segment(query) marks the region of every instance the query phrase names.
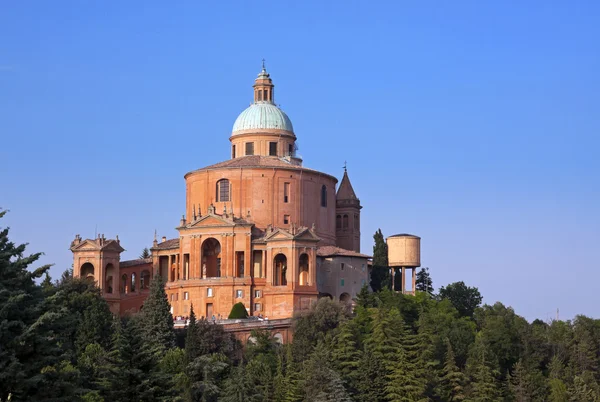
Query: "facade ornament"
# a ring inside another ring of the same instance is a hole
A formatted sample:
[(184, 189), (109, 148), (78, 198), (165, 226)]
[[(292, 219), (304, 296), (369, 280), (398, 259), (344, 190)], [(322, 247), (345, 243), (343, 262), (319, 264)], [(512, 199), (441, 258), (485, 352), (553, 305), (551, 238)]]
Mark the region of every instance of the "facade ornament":
[(201, 205), (199, 202), (198, 207), (198, 217), (200, 218), (202, 216), (201, 211)]
[(215, 208), (213, 204), (211, 203), (208, 208), (208, 214), (210, 215), (214, 215), (215, 213)]
[(154, 234), (153, 247), (156, 247), (158, 244), (157, 237), (157, 233), (156, 228)]
[(193, 220), (195, 221), (197, 218), (195, 205), (193, 205)]

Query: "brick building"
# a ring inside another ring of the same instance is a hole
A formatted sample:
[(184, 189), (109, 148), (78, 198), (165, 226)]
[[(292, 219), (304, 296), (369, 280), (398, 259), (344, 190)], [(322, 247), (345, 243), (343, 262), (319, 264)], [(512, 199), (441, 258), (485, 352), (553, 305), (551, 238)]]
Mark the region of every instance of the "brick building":
[(74, 275), (93, 279), (97, 282), (115, 313), (139, 311), (148, 292), (149, 283), (158, 273), (163, 278), (174, 316), (187, 316), (192, 303), (198, 316), (228, 315), (234, 303), (242, 302), (250, 314), (283, 320), (292, 317), (295, 312), (306, 310), (322, 295), (349, 302), (368, 280), (367, 255), (360, 254), (360, 202), (353, 189), (346, 171), (336, 192), (337, 180), (334, 176), (305, 167), (296, 152), (296, 136), (290, 119), (274, 102), (274, 85), (264, 66), (253, 84), (254, 102), (236, 119), (230, 138), (232, 159), (189, 172), (184, 177), (186, 185), (186, 215), (182, 217), (177, 228), (179, 235), (176, 239), (154, 239), (151, 258), (120, 262), (121, 245), (119, 239), (106, 239), (103, 234), (94, 239), (82, 239), (78, 234), (70, 246), (74, 256)]

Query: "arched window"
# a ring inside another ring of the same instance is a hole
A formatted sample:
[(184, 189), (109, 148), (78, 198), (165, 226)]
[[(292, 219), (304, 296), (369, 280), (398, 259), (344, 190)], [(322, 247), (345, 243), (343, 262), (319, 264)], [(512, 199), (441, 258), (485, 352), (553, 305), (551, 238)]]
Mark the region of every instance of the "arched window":
[(342, 219), (341, 215), (337, 215), (336, 218), (336, 229), (341, 229), (342, 227)]
[(90, 279), (88, 280), (94, 281), (95, 279), (94, 274), (95, 276), (95, 269), (92, 263), (86, 262), (81, 266), (80, 271), (80, 277), (86, 279)]
[(359, 220), (359, 216), (360, 215), (356, 214), (354, 216), (354, 228), (355, 230), (359, 230), (360, 229)]
[(105, 292), (109, 294), (113, 294), (113, 279), (115, 275), (115, 270), (113, 264), (109, 263), (106, 267), (105, 276)]
[(127, 275), (125, 274), (123, 274), (121, 278), (121, 293), (128, 293), (127, 280)]
[(230, 185), (229, 180), (225, 179), (224, 179), (217, 181), (216, 190), (216, 201), (219, 202), (227, 202), (231, 201), (230, 196)]
[(140, 276), (140, 288), (141, 290), (150, 288), (149, 287), (150, 279), (150, 274), (148, 270), (143, 270)]
[(278, 254), (274, 260), (274, 267), (273, 284), (276, 286), (287, 286), (287, 280), (286, 276), (287, 270), (287, 257), (283, 254)]
[(136, 288), (136, 275), (137, 274), (133, 273), (131, 275), (131, 292), (135, 292)]
[(349, 215), (345, 214), (343, 216), (343, 229), (347, 230), (349, 226), (348, 223), (348, 216)]
[(299, 262), (299, 285), (303, 286), (308, 285), (309, 285), (309, 259), (308, 254), (304, 253), (300, 255)]
[(321, 189), (321, 206), (323, 207), (327, 207), (327, 189), (325, 185), (323, 185)]

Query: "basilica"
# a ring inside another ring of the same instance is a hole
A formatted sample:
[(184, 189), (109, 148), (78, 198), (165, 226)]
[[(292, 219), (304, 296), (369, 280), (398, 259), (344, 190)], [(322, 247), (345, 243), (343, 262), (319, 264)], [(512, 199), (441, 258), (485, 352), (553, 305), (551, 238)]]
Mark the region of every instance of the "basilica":
[(74, 257), (74, 275), (96, 281), (115, 314), (140, 311), (149, 290), (150, 281), (163, 280), (173, 316), (188, 316), (192, 305), (198, 317), (227, 316), (234, 304), (241, 302), (251, 316), (285, 319), (310, 308), (319, 297), (328, 297), (350, 303), (369, 278), (369, 256), (360, 253), (361, 204), (352, 186), (345, 168), (340, 182), (332, 175), (305, 167), (302, 160), (296, 153), (296, 136), (291, 120), (275, 103), (273, 81), (264, 66), (253, 84), (253, 103), (235, 119), (230, 139), (231, 159), (189, 172), (184, 175), (186, 187), (185, 213), (177, 224), (178, 238), (155, 237), (150, 258), (122, 261), (119, 256), (124, 250), (118, 237), (109, 240), (101, 234), (94, 239), (84, 239), (77, 234), (70, 247)]

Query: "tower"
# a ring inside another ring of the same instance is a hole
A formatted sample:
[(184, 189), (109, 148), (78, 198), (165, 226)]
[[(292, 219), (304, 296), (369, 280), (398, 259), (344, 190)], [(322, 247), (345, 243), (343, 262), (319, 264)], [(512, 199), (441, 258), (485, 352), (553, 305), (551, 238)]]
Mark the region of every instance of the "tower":
[[(416, 282), (416, 268), (420, 266), (420, 237), (409, 234), (399, 234), (388, 237), (386, 241), (388, 248), (388, 263), (391, 268), (392, 289), (395, 290), (394, 285), (394, 277), (397, 267), (401, 276), (401, 292), (405, 294), (415, 294)], [(406, 270), (412, 269), (412, 286), (409, 292), (406, 288)]]
[(347, 173), (347, 168), (344, 166), (344, 175), (336, 195), (336, 245), (344, 249), (360, 252), (360, 211), (362, 207), (354, 191)]

